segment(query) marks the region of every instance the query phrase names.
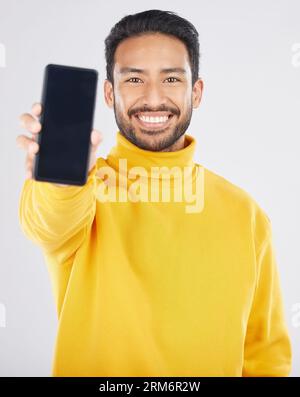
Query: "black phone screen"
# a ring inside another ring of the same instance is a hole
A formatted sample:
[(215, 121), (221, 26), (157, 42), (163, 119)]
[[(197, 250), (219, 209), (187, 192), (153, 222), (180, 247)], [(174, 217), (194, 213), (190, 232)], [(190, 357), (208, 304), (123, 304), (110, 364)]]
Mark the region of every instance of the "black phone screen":
[(37, 135), (40, 148), (35, 158), (34, 175), (35, 180), (74, 185), (84, 185), (87, 179), (90, 154), (90, 139), (93, 123), (98, 75), (97, 70), (69, 66), (49, 64), (45, 68), (42, 98), (42, 113), (40, 120), (42, 126), (41, 130)]

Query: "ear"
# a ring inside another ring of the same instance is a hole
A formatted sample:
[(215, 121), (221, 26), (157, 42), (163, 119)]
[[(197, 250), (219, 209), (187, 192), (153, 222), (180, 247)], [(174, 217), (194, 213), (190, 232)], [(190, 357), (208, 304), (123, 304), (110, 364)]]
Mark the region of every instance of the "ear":
[(111, 108), (113, 108), (114, 103), (114, 99), (113, 86), (111, 82), (109, 80), (105, 79), (104, 84), (104, 96), (106, 104)]
[(192, 96), (193, 108), (198, 108), (198, 107), (200, 104), (202, 96), (204, 84), (202, 79), (198, 79), (195, 83), (193, 89)]

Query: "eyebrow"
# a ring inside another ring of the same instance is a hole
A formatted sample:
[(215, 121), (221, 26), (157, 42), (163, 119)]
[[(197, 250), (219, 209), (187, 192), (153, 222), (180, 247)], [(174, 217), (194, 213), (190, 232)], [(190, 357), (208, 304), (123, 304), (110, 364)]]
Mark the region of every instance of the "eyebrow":
[[(120, 74), (134, 73), (143, 74), (149, 74), (146, 70), (137, 68), (129, 67), (122, 67), (120, 70)], [(185, 74), (187, 73), (185, 69), (180, 67), (175, 67), (173, 68), (168, 68), (162, 69), (161, 68), (160, 73), (164, 74), (173, 73)]]

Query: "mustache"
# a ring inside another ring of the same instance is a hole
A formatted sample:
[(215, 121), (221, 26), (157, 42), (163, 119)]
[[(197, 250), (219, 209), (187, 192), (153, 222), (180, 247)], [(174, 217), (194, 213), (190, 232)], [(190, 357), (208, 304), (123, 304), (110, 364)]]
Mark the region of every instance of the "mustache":
[(168, 107), (163, 107), (155, 109), (151, 109), (146, 107), (141, 108), (135, 109), (129, 112), (129, 116), (131, 117), (131, 116), (141, 112), (168, 112), (174, 115), (179, 115), (179, 113), (176, 109), (166, 108)]

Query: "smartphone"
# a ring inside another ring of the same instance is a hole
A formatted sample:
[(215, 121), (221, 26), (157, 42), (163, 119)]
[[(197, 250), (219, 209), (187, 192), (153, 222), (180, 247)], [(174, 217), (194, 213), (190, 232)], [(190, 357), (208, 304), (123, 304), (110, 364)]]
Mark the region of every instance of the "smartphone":
[(90, 155), (90, 140), (93, 124), (98, 77), (97, 70), (71, 66), (52, 64), (48, 64), (45, 68), (41, 102), (42, 106), (42, 113), (39, 120), (41, 124), (41, 130), (37, 135), (37, 141), (39, 145), (39, 150), (35, 157), (33, 175), (34, 180), (72, 185), (84, 185), (87, 180)]

